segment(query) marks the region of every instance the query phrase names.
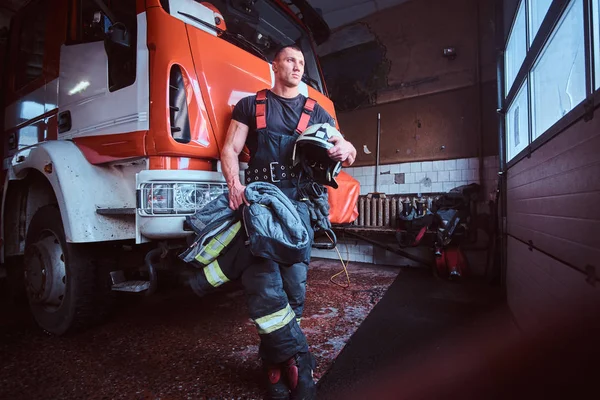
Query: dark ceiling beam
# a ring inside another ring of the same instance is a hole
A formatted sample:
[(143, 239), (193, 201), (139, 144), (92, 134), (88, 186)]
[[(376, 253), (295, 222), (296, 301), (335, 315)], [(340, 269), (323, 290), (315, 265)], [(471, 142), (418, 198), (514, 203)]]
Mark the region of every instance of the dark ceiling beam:
[(0, 5), (0, 10), (5, 10), (13, 14), (16, 13), (16, 10), (14, 10), (8, 7), (1, 4)]
[(8, 11), (12, 13), (16, 13), (21, 6), (23, 6), (26, 1), (2, 0), (0, 0), (0, 9)]

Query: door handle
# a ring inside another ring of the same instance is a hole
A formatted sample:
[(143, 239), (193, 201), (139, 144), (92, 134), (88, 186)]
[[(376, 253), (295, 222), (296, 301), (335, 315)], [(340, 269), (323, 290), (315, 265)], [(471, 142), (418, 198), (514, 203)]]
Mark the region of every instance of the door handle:
[(67, 111), (59, 113), (58, 118), (58, 132), (60, 133), (64, 133), (69, 131), (72, 127), (72, 121), (70, 111)]

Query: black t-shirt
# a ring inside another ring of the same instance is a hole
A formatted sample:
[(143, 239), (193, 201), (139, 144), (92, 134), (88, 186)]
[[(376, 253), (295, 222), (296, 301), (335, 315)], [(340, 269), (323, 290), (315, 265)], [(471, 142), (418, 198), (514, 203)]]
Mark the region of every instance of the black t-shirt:
[[(267, 130), (284, 134), (295, 135), (295, 130), (298, 124), (306, 99), (304, 95), (300, 94), (293, 98), (287, 98), (281, 97), (267, 90), (266, 111)], [(256, 95), (242, 98), (236, 105), (231, 118), (248, 126), (249, 130), (248, 137), (246, 143), (251, 155), (256, 153), (257, 147), (256, 116)], [(328, 112), (317, 103), (311, 115), (308, 126), (315, 124), (328, 122), (330, 125), (335, 126), (335, 122)]]

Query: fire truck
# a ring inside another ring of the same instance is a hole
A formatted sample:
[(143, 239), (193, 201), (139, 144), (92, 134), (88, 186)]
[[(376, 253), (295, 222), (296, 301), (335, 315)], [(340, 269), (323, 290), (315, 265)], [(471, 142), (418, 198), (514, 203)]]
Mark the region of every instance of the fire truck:
[[(22, 284), (33, 315), (40, 328), (56, 336), (95, 323), (104, 313), (114, 290), (149, 293), (156, 287), (155, 261), (184, 245), (191, 232), (186, 228), (184, 219), (227, 190), (218, 157), (236, 102), (274, 84), (270, 63), (278, 46), (296, 43), (305, 53), (306, 71), (299, 91), (315, 100), (335, 118), (335, 109), (327, 94), (314, 46), (327, 38), (330, 30), (319, 15), (305, 0), (215, 0), (208, 2), (193, 0), (32, 0), (14, 16), (11, 24), (3, 99), (4, 109), (2, 235), (1, 259), (14, 285)], [(340, 178), (341, 188), (330, 192), (332, 222), (350, 222), (356, 215), (357, 183), (347, 176)]]

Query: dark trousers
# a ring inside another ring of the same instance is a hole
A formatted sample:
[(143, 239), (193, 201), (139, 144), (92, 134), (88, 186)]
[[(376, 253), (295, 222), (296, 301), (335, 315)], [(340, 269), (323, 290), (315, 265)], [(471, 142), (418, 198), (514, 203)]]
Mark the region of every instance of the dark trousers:
[(302, 317), (306, 291), (307, 263), (297, 263), (290, 266), (281, 265), (269, 259), (253, 257), (251, 264), (242, 274), (242, 282), (245, 289), (250, 316), (256, 323), (261, 341), (259, 354), (268, 363), (280, 363), (290, 358), (297, 353), (309, 351), (306, 338), (297, 321)]

